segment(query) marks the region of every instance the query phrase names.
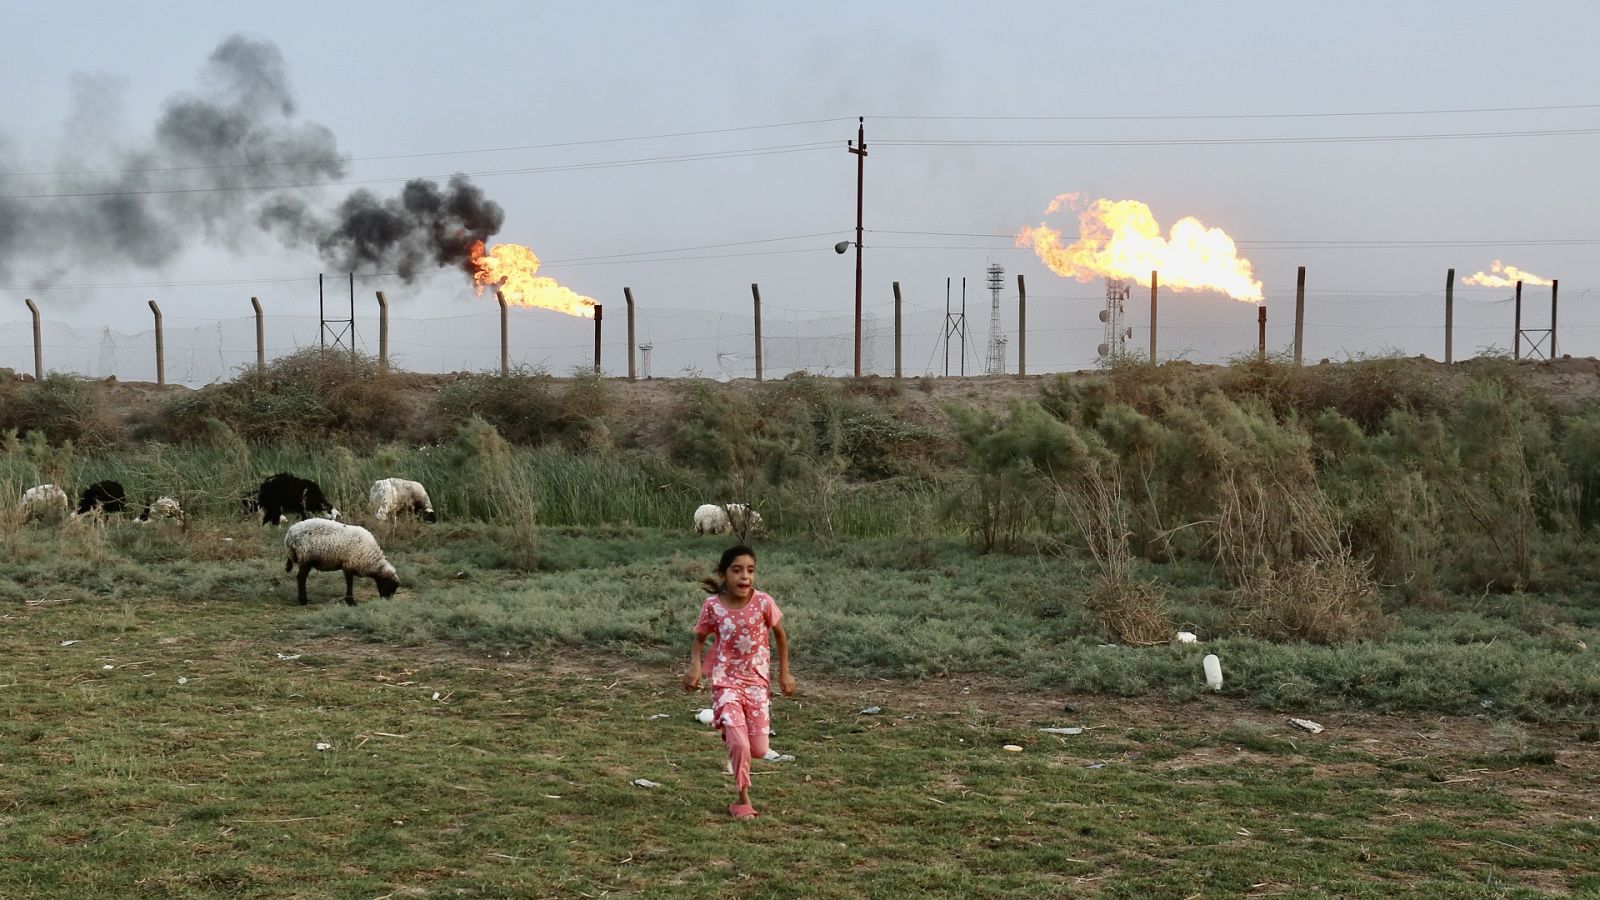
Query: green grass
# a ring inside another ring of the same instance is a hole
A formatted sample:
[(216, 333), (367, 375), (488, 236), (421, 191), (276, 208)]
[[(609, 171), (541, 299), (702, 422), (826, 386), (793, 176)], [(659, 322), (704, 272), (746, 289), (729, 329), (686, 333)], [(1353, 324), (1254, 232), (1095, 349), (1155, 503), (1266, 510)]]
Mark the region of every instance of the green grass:
[[(1499, 595), (1460, 600), (1437, 612), (1403, 606), (1391, 615), (1397, 623), (1382, 640), (1326, 645), (1273, 642), (1250, 636), (1239, 623), (1216, 573), (1197, 566), (1161, 567), (1182, 576), (1167, 588), (1172, 619), (1202, 636), (1200, 644), (1135, 648), (1113, 643), (1084, 610), (1092, 573), (1084, 562), (1048, 556), (982, 555), (953, 539), (827, 542), (796, 538), (759, 542), (761, 582), (788, 612), (799, 666), (840, 676), (909, 679), (974, 674), (1004, 676), (1033, 688), (1190, 702), (1205, 692), (1200, 657), (1214, 652), (1223, 660), (1224, 695), (1297, 715), (1344, 709), (1455, 714), (1534, 722), (1600, 721), (1600, 671), (1591, 648), (1600, 646), (1600, 618), (1584, 597)], [(598, 649), (652, 665), (681, 658), (701, 597), (694, 582), (708, 571), (725, 540), (636, 528), (510, 530), (500, 525), (456, 522), (430, 526), (408, 522), (378, 532), (403, 581), (394, 603), (324, 604), (303, 621), (316, 632), (400, 645), (452, 644), (490, 653)], [(146, 596), (181, 601), (290, 602), (294, 579), (282, 572), (281, 530), (198, 519), (187, 532), (174, 528), (25, 528), (0, 541), (9, 578), (0, 582), (0, 604), (54, 599), (134, 604)], [(342, 587), (336, 575), (312, 576), (311, 595), (335, 598)]]
[[(1176, 896), (1284, 892), (1312, 896), (1381, 896), (1404, 890), (1476, 898), (1600, 890), (1592, 869), (1600, 838), (1592, 807), (1600, 747), (1573, 740), (1573, 728), (1336, 713), (1315, 738), (1285, 727), (1281, 718), (1233, 699), (1200, 695), (1179, 703), (1039, 692), (1013, 677), (953, 675), (924, 681), (833, 676), (814, 581), (826, 561), (804, 568), (798, 548), (764, 554), (770, 588), (789, 599), (802, 695), (775, 703), (775, 746), (799, 760), (755, 767), (756, 823), (731, 822), (719, 744), (690, 717), (706, 696), (684, 696), (676, 681), (689, 607), (682, 577), (650, 587), (650, 567), (691, 567), (703, 548), (661, 536), (547, 535), (551, 559), (604, 561), (608, 567), (521, 575), (477, 569), (453, 579), (474, 541), (460, 534), (423, 552), (424, 534), (403, 540), (413, 587), (385, 604), (364, 585), (358, 610), (336, 609), (337, 575), (313, 580), (314, 609), (299, 609), (270, 552), (276, 536), (239, 528), (181, 538), (113, 533), (102, 540), (67, 537), (25, 565), (23, 584), (7, 597), (0, 672), (0, 895), (52, 897), (593, 896)], [(367, 643), (364, 619), (476, 622), (469, 595), (519, 597), (527, 634), (502, 641)], [(658, 649), (633, 597), (654, 590), (678, 612)], [(584, 649), (561, 649), (557, 615), (532, 611), (560, 601)], [(182, 542), (203, 558), (180, 572), (150, 565)], [(603, 543), (645, 557), (613, 578)], [(1057, 739), (1035, 729), (1064, 723), (1089, 726), (1085, 734)], [(1000, 575), (980, 563), (973, 583)]]

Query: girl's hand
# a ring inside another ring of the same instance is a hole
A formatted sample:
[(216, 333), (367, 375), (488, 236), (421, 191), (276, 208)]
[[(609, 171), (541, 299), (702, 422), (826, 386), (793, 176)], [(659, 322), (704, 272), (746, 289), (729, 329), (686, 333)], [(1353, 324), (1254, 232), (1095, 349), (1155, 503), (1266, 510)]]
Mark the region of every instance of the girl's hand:
[(686, 692), (696, 692), (699, 688), (701, 677), (697, 668), (687, 671), (683, 677), (683, 686)]
[(797, 686), (794, 677), (785, 671), (780, 677), (780, 688), (783, 695), (787, 697), (794, 695)]

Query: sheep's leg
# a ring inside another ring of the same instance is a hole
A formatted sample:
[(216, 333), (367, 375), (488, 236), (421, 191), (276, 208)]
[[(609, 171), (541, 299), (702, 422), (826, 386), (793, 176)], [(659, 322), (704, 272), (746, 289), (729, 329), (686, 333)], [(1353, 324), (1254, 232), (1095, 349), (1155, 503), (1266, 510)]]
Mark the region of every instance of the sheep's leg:
[(344, 601), (348, 605), (353, 606), (357, 605), (353, 595), (353, 588), (355, 575), (352, 572), (346, 571), (345, 576), (347, 584), (347, 588)]
[(298, 589), (298, 603), (303, 606), (308, 604), (308, 599), (306, 586), (308, 574), (312, 567), (309, 563), (304, 563), (300, 565), (297, 577)]

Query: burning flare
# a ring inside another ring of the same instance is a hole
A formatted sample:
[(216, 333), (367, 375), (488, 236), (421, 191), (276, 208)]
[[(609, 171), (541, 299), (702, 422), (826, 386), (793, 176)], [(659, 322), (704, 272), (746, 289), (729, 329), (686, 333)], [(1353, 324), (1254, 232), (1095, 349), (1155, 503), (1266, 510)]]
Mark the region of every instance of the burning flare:
[(1085, 283), (1104, 276), (1148, 286), (1151, 272), (1156, 271), (1163, 287), (1179, 290), (1217, 290), (1239, 301), (1257, 302), (1263, 300), (1262, 284), (1254, 277), (1250, 261), (1239, 257), (1234, 240), (1220, 228), (1208, 228), (1193, 217), (1182, 218), (1173, 225), (1169, 237), (1164, 237), (1148, 206), (1140, 201), (1099, 199), (1086, 205), (1079, 194), (1059, 194), (1045, 210), (1048, 216), (1068, 205), (1079, 214), (1079, 238), (1069, 246), (1063, 246), (1061, 232), (1046, 225), (1022, 228), (1017, 237), (1017, 246), (1032, 246), (1041, 260), (1056, 273)]
[(1463, 284), (1501, 288), (1512, 287), (1519, 281), (1530, 286), (1540, 285), (1547, 286), (1552, 284), (1551, 280), (1519, 269), (1515, 266), (1505, 265), (1499, 260), (1494, 260), (1490, 268), (1491, 274), (1480, 271), (1463, 279)]
[(551, 277), (535, 275), (541, 263), (531, 249), (523, 245), (504, 243), (498, 244), (486, 253), (483, 241), (474, 241), (468, 258), (477, 292), (481, 297), (484, 287), (495, 287), (509, 305), (549, 309), (578, 317), (593, 318), (596, 301), (560, 285)]

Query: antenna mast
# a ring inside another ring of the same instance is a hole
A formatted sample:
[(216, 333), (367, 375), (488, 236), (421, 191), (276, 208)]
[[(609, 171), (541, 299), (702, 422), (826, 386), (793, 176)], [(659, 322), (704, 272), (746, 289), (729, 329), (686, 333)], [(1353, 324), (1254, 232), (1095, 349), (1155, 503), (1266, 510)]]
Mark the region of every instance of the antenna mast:
[(1004, 284), (1004, 268), (996, 263), (989, 266), (987, 270), (987, 283), (992, 296), (990, 333), (985, 364), (985, 373), (991, 375), (1005, 374), (1006, 370), (1006, 360), (1008, 340), (1002, 333), (1000, 318), (1000, 299)]
[(1104, 323), (1103, 340), (1096, 348), (1101, 368), (1108, 368), (1124, 355), (1126, 342), (1132, 335), (1132, 328), (1124, 325), (1125, 305), (1131, 289), (1127, 282), (1114, 279), (1106, 279), (1106, 305), (1098, 314), (1100, 321)]

